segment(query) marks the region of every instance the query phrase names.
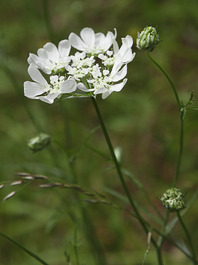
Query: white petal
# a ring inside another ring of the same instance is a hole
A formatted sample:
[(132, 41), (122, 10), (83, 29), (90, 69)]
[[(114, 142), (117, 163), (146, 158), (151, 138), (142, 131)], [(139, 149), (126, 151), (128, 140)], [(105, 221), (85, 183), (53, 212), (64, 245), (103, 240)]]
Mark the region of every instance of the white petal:
[(105, 39), (105, 35), (102, 33), (96, 33), (95, 36), (95, 46), (97, 46), (100, 45), (98, 46), (104, 45)]
[(81, 51), (84, 51), (86, 48), (86, 46), (79, 36), (78, 37), (75, 33), (71, 33), (69, 36), (69, 41), (73, 47)]
[(80, 34), (82, 39), (85, 43), (87, 46), (93, 46), (95, 42), (95, 34), (93, 30), (94, 29), (89, 28), (85, 28), (81, 30)]
[(95, 95), (104, 93), (108, 91), (105, 87), (102, 87), (98, 89), (94, 92)]
[(27, 60), (27, 61), (30, 65), (32, 63), (36, 64), (36, 63), (41, 61), (39, 57), (37, 55), (30, 53), (29, 52), (29, 56)]
[(118, 72), (122, 65), (123, 65), (121, 56), (118, 54), (115, 62), (112, 69), (111, 74), (112, 77)]
[(44, 93), (44, 89), (45, 87), (37, 83), (33, 82), (26, 81), (25, 83), (24, 81), (24, 95), (29, 98), (35, 98), (36, 96), (41, 94)]
[(118, 92), (121, 91), (122, 87), (123, 88), (127, 81), (127, 79), (124, 79), (123, 82), (115, 85), (112, 85), (110, 90)]
[(51, 93), (46, 96), (37, 97), (38, 99), (46, 103), (51, 104), (55, 101), (53, 100), (60, 95), (60, 92), (56, 92), (58, 93)]
[(102, 99), (106, 99), (113, 91), (108, 90), (107, 92), (106, 90), (106, 92), (102, 94)]
[(47, 52), (48, 56), (49, 59), (54, 60), (55, 60), (55, 61), (59, 59), (59, 54), (57, 48), (54, 44), (49, 42), (50, 43), (46, 43), (43, 47), (46, 52)]
[(115, 37), (112, 32), (108, 32), (105, 39), (105, 43), (103, 45), (104, 49), (107, 50), (111, 47), (112, 44)]
[(60, 41), (58, 46), (58, 50), (60, 54), (60, 57), (64, 57), (68, 56), (71, 48), (71, 46), (68, 40), (63, 40), (61, 41)]
[(119, 50), (119, 47), (117, 41), (113, 40), (113, 49), (115, 54), (117, 54)]
[(83, 83), (80, 83), (77, 85), (78, 89), (82, 90), (80, 91), (88, 92), (89, 90)]
[(48, 55), (44, 49), (43, 48), (39, 48), (41, 49), (38, 49), (37, 53), (39, 57), (43, 60), (47, 62), (48, 60), (49, 62)]
[(127, 66), (126, 64), (123, 68), (112, 77), (112, 81), (116, 82), (122, 79), (126, 76), (127, 72)]
[(77, 86), (75, 81), (73, 80), (66, 80), (68, 81), (64, 81), (61, 85), (60, 90), (62, 93), (70, 93), (75, 91), (76, 90), (76, 86)]
[(47, 81), (45, 79), (41, 74), (34, 64), (30, 64), (30, 66), (28, 68), (28, 72), (31, 78), (38, 83), (42, 84), (43, 85), (47, 85)]

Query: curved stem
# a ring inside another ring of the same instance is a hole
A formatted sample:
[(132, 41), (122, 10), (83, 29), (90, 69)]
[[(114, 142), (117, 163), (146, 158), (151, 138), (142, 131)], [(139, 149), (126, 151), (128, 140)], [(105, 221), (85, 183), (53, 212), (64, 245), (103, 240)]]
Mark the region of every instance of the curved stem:
[(173, 83), (168, 75), (162, 67), (152, 58), (148, 52), (146, 52), (147, 57), (156, 65), (165, 76), (166, 77), (168, 81), (171, 86), (175, 96), (177, 103), (180, 115), (180, 138), (179, 142), (180, 147), (178, 160), (177, 163), (176, 171), (175, 176), (173, 182), (173, 187), (177, 186), (176, 185), (179, 174), (181, 162), (182, 155), (183, 149), (183, 122), (184, 124), (183, 117), (183, 109), (181, 107), (180, 100), (176, 89)]
[(177, 216), (184, 231), (189, 242), (190, 248), (191, 246), (192, 255), (194, 260), (194, 264), (197, 264), (196, 259), (196, 255), (192, 241), (189, 233), (183, 221), (179, 212), (180, 211), (175, 212), (177, 213)]
[[(120, 180), (123, 188), (131, 206), (135, 213), (137, 218), (140, 223), (146, 234), (148, 234), (148, 230), (144, 222), (144, 221), (135, 205), (133, 200), (127, 187), (123, 176), (121, 171), (120, 166), (115, 155), (113, 147), (110, 139), (108, 134), (104, 123), (99, 109), (96, 101), (94, 97), (91, 97), (92, 102), (94, 106), (99, 121), (105, 138), (111, 155), (114, 163)], [(158, 264), (161, 265), (163, 264), (162, 258), (160, 252), (161, 251), (158, 247), (154, 239), (152, 237), (151, 240), (152, 243), (155, 247), (157, 251), (158, 259)]]
[(179, 110), (179, 113), (181, 109), (179, 97), (175, 87), (173, 83), (168, 75), (162, 67), (150, 56), (149, 52), (146, 52), (147, 57), (161, 70), (167, 79), (171, 86), (175, 95), (175, 96)]

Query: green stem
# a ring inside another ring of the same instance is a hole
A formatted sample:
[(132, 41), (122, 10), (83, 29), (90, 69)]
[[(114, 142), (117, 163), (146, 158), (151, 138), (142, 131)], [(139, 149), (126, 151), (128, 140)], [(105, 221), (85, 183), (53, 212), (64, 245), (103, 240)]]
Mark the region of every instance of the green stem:
[(173, 182), (173, 187), (175, 187), (178, 179), (180, 168), (182, 155), (183, 147), (183, 111), (181, 107), (180, 100), (176, 89), (173, 83), (168, 75), (162, 67), (150, 56), (149, 52), (146, 52), (147, 57), (156, 65), (165, 76), (166, 77), (168, 81), (171, 86), (175, 96), (177, 103), (180, 115), (180, 137), (179, 144), (180, 146), (179, 155), (177, 163), (176, 171), (175, 176)]
[(192, 255), (194, 260), (194, 264), (197, 264), (196, 258), (196, 254), (194, 248), (190, 235), (183, 221), (179, 212), (180, 211), (175, 212), (177, 213), (178, 220), (179, 220), (184, 231), (189, 242), (190, 248), (191, 246)]
[(198, 263), (193, 257), (183, 250), (181, 246), (176, 244), (176, 243), (171, 240), (166, 236), (157, 230), (158, 229), (152, 228), (152, 231), (156, 232), (156, 233), (165, 239), (163, 240), (167, 240), (169, 243), (177, 248), (191, 260), (196, 264), (198, 264)]
[[(167, 210), (166, 215), (166, 216), (164, 220), (163, 226), (161, 232), (163, 234), (165, 234), (166, 227), (168, 220), (169, 216), (169, 212)], [(161, 249), (162, 244), (164, 240), (164, 238), (160, 236), (158, 241), (158, 245)]]
[(24, 251), (29, 255), (31, 256), (39, 262), (44, 265), (50, 265), (44, 261), (35, 254), (20, 244), (10, 237), (5, 234), (1, 232), (0, 231), (0, 235), (7, 239), (11, 242), (18, 246), (20, 248)]
[(171, 86), (175, 95), (175, 96), (179, 110), (179, 113), (181, 109), (179, 97), (175, 87), (173, 83), (168, 75), (162, 67), (150, 56), (149, 52), (146, 52), (147, 57), (160, 69), (167, 79)]
[[(140, 223), (146, 234), (148, 234), (148, 230), (144, 222), (144, 221), (136, 207), (134, 202), (127, 187), (123, 176), (121, 171), (120, 166), (115, 155), (113, 147), (110, 139), (108, 134), (104, 123), (99, 109), (96, 101), (94, 97), (91, 97), (92, 102), (94, 106), (99, 121), (105, 138), (111, 155), (114, 163), (120, 180), (123, 188), (131, 206), (134, 211), (136, 215), (138, 220)], [(161, 265), (163, 264), (161, 255), (159, 254), (160, 252), (154, 239), (152, 237), (151, 240), (157, 251), (158, 259), (158, 264)]]
[(179, 155), (177, 165), (176, 172), (173, 182), (173, 187), (175, 187), (179, 176), (179, 174), (181, 162), (183, 150), (183, 139), (184, 127), (184, 123), (182, 115), (181, 114), (180, 121), (180, 135), (179, 144), (180, 146), (179, 151)]

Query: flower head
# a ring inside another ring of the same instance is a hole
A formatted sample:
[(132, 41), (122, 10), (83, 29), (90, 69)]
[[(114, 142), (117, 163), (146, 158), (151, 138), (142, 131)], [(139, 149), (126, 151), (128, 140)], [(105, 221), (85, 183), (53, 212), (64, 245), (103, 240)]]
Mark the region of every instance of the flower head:
[[(116, 33), (108, 32), (106, 36), (101, 33), (96, 33), (90, 28), (85, 28), (81, 30), (80, 37), (73, 33), (69, 34), (69, 40), (64, 40), (59, 43), (58, 48), (53, 43), (48, 43), (38, 50), (37, 55), (31, 54), (28, 59), (29, 66), (28, 71), (30, 76), (34, 82), (26, 81), (24, 84), (24, 93), (28, 98), (39, 99), (48, 103), (53, 103), (55, 98), (60, 97), (64, 94), (64, 97), (70, 98), (75, 97), (95, 97), (99, 94), (102, 94), (103, 99), (107, 98), (114, 91), (119, 92), (124, 86), (126, 84), (127, 64), (133, 60), (135, 55), (132, 51), (133, 40), (131, 36), (122, 37), (122, 44), (120, 49), (116, 41)], [(49, 82), (47, 82), (40, 72), (39, 69), (49, 76)], [(69, 55), (71, 46), (79, 50), (72, 55)]]
[(152, 27), (153, 26), (148, 26), (144, 28), (144, 29), (140, 34), (138, 31), (138, 37), (136, 41), (136, 44), (137, 48), (143, 51), (146, 51), (151, 52), (160, 41), (159, 38), (159, 34), (157, 32), (156, 28)]
[(185, 198), (185, 194), (181, 194), (183, 193), (179, 190), (181, 189), (174, 188), (170, 188), (165, 192), (160, 200), (162, 201), (164, 207), (166, 207), (168, 211), (172, 212), (179, 211), (185, 208), (186, 199)]
[(30, 76), (35, 82), (26, 81), (24, 84), (24, 95), (29, 98), (32, 99), (40, 99), (40, 100), (50, 104), (54, 102), (54, 99), (58, 97), (60, 95), (66, 93), (70, 93), (76, 90), (76, 82), (72, 79), (67, 79), (63, 76), (53, 75), (50, 76), (50, 83), (48, 83), (44, 77), (41, 74), (34, 64), (30, 64), (29, 69), (28, 67), (28, 72)]
[(97, 33), (95, 34), (94, 30), (90, 28), (85, 28), (81, 30), (80, 34), (81, 38), (74, 33), (71, 33), (69, 36), (69, 40), (72, 46), (78, 50), (83, 51), (90, 54), (95, 55), (99, 54), (99, 53), (107, 51), (110, 47), (112, 45), (113, 41), (116, 37), (116, 31), (114, 35), (112, 32), (108, 32), (106, 36), (102, 33)]
[(68, 40), (63, 40), (61, 41), (60, 41), (57, 48), (54, 44), (49, 42), (44, 45), (42, 49), (41, 47), (37, 52), (38, 56), (34, 54), (30, 53), (27, 61), (28, 61), (29, 64), (33, 63), (34, 64), (40, 69), (44, 72), (48, 74), (61, 72), (65, 70), (65, 66), (69, 63), (70, 59), (69, 55), (71, 47), (71, 46)]

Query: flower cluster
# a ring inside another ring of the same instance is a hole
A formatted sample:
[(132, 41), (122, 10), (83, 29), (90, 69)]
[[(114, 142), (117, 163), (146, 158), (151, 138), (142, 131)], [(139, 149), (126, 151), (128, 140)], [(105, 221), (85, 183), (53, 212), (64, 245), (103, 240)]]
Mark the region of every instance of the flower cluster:
[(181, 189), (174, 188), (170, 188), (165, 192), (160, 200), (162, 201), (164, 207), (166, 207), (168, 211), (172, 212), (179, 211), (185, 208), (186, 199), (185, 198), (185, 194), (181, 194), (183, 193), (179, 190)]
[[(124, 86), (126, 82), (127, 64), (132, 61), (135, 55), (132, 51), (133, 39), (129, 35), (122, 39), (122, 44), (120, 48), (116, 40), (117, 33), (108, 32), (106, 36), (102, 33), (96, 33), (90, 28), (83, 28), (80, 33), (81, 38), (74, 33), (70, 33), (68, 40), (59, 41), (58, 48), (52, 43), (47, 43), (42, 48), (37, 51), (37, 55), (30, 53), (28, 59), (29, 66), (28, 73), (34, 82), (26, 81), (24, 84), (24, 93), (26, 97), (33, 99), (38, 99), (50, 104), (53, 103), (56, 98), (60, 98), (64, 94), (65, 98), (80, 97), (96, 97), (96, 95), (101, 94), (103, 99), (107, 98), (114, 91), (119, 92)], [(72, 47), (78, 50), (73, 55), (69, 55)], [(45, 73), (49, 80), (47, 81), (40, 72), (40, 70)]]

